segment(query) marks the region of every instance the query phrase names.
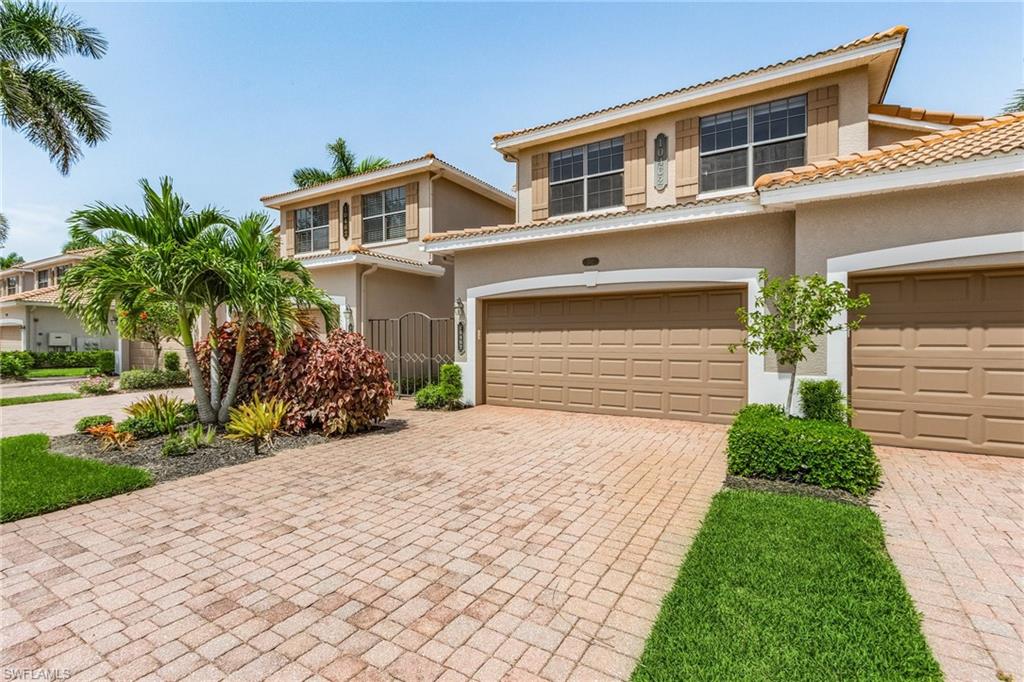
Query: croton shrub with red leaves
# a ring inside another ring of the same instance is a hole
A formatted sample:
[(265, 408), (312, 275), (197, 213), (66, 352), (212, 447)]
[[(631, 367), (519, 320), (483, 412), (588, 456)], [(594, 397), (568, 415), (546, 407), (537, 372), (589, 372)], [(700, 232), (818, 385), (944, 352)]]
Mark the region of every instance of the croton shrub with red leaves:
[[(363, 431), (386, 419), (395, 392), (383, 355), (367, 347), (362, 335), (336, 329), (324, 340), (317, 337), (297, 335), (283, 355), (275, 350), (272, 334), (260, 325), (253, 325), (247, 338), (238, 403), (244, 403), (255, 391), (265, 398), (279, 398), (289, 404), (283, 424), (285, 430), (296, 433), (318, 430), (329, 435)], [(234, 351), (237, 329), (232, 322), (218, 329), (221, 347), (222, 384), (226, 388)], [(205, 379), (208, 383), (209, 349), (205, 342), (197, 344)]]

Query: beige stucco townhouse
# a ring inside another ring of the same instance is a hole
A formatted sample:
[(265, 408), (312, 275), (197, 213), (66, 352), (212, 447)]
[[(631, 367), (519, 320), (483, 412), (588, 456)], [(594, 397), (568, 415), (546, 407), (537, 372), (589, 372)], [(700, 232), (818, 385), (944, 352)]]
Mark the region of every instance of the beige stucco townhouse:
[[(425, 253), (417, 247), (420, 239), (444, 229), (464, 229), (514, 220), (515, 198), (431, 154), (315, 186), (262, 197), (263, 205), (280, 211), (282, 253), (302, 260), (321, 289), (338, 305), (343, 326), (364, 334), (372, 346), (386, 353), (396, 380), (415, 378), (401, 383), (406, 390), (435, 377), (439, 358), (450, 357), (454, 343), (450, 330), (454, 284), (451, 256)], [(405, 365), (397, 364), (399, 357), (407, 358)]]
[(885, 104), (886, 91), (907, 36), (906, 27), (896, 27), (831, 49), (563, 120), (496, 135), (492, 146), (517, 168), (516, 221), (468, 230), (438, 229), (422, 239), (425, 254), (455, 258), (457, 349), (469, 402), (588, 412), (725, 422), (746, 402), (783, 402), (787, 378), (771, 359), (728, 349), (743, 337), (734, 311), (755, 301), (759, 269), (778, 275), (821, 273), (871, 295), (873, 303), (859, 331), (833, 334), (798, 370), (800, 377), (834, 377), (848, 389), (857, 425), (882, 444), (1024, 456), (1024, 114), (987, 120)]

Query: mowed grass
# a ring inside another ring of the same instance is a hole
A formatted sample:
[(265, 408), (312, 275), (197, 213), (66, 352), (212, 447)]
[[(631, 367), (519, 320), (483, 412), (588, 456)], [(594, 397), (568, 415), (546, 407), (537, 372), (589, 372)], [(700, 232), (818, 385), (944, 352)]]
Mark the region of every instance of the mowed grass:
[(153, 483), (150, 472), (133, 467), (108, 465), (97, 461), (73, 458), (48, 451), (49, 437), (39, 434), (0, 438), (0, 521), (10, 521), (43, 513), (149, 486)]
[(48, 402), (72, 399), (85, 397), (77, 393), (69, 392), (54, 393), (25, 396), (4, 397), (0, 398), (0, 407), (44, 402)]
[(881, 523), (870, 509), (806, 497), (757, 492), (726, 490), (717, 495), (657, 619), (632, 678), (634, 682), (684, 680), (942, 680), (941, 672), (921, 633), (918, 615), (885, 548)]
[(86, 368), (77, 367), (73, 368), (51, 368), (31, 369), (27, 371), (27, 377), (31, 379), (38, 378), (71, 377), (76, 377), (85, 376), (91, 372), (95, 371), (95, 368)]

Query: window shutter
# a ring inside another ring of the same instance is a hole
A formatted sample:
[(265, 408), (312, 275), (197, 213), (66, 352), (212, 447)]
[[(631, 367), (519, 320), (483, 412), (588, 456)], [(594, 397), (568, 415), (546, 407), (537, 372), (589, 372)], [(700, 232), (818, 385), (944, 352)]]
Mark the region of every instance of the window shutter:
[(356, 194), (351, 199), (351, 238), (350, 242), (352, 247), (359, 247), (361, 244), (362, 222), (361, 213), (361, 195)]
[(811, 163), (824, 160), (830, 157), (838, 155), (838, 115), (839, 85), (832, 85), (813, 90), (807, 94), (807, 162)]
[(548, 172), (548, 152), (532, 154), (532, 183), (531, 187), (532, 201), (532, 218), (535, 221), (548, 219), (548, 199), (549, 195)]
[(624, 203), (627, 208), (638, 208), (646, 206), (646, 129), (625, 134), (624, 141)]
[(677, 121), (675, 134), (676, 138), (675, 157), (676, 191), (676, 197), (679, 201), (693, 199), (699, 192), (699, 117), (693, 117)]
[(418, 199), (419, 181), (408, 183), (405, 188), (406, 200), (406, 223), (405, 228), (406, 238), (410, 240), (419, 240), (419, 197)]
[(283, 237), (284, 235), (283, 246), (284, 250), (283, 254), (286, 258), (294, 256), (295, 232), (296, 221), (295, 217), (296, 213), (294, 210), (288, 210), (284, 212), (285, 216), (286, 224), (283, 230)]
[(329, 248), (330, 252), (338, 252), (340, 249), (340, 235), (339, 212), (339, 204), (338, 200), (333, 200), (329, 202), (329, 220), (328, 224)]

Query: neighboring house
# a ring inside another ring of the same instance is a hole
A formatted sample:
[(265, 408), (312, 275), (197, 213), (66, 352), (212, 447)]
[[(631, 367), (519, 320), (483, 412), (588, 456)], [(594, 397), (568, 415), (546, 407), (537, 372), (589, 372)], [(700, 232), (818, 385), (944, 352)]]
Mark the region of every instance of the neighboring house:
[[(103, 335), (88, 334), (77, 319), (66, 315), (57, 304), (60, 279), (68, 269), (91, 254), (91, 249), (81, 249), (38, 260), (19, 264), (0, 272), (0, 350), (58, 351), (115, 350), (117, 372), (129, 368), (152, 368), (153, 352), (149, 344), (121, 339), (117, 334), (115, 311), (111, 310), (109, 322), (110, 333)], [(164, 350), (181, 350), (180, 345), (168, 342)]]
[[(450, 257), (422, 253), (417, 241), (439, 230), (471, 228), (514, 220), (515, 198), (430, 154), (319, 185), (263, 197), (263, 205), (280, 211), (282, 254), (300, 259), (312, 274), (316, 282), (338, 305), (343, 326), (364, 333), (372, 346), (397, 357), (400, 343), (424, 354), (450, 356), (453, 343), (450, 334), (454, 282)], [(411, 313), (422, 313), (412, 325), (399, 327), (398, 318)], [(442, 323), (431, 327), (426, 317)]]
[(763, 268), (774, 276), (820, 273), (872, 295), (873, 304), (859, 332), (834, 334), (798, 369), (801, 377), (833, 377), (848, 388), (857, 424), (880, 443), (1022, 456), (1024, 447), (1024, 114), (989, 120), (883, 104), (908, 29), (896, 27), (832, 49), (552, 123), (496, 135), (492, 146), (518, 167), (516, 222), (473, 230), (438, 229), (424, 237), (424, 253), (454, 257), (459, 331), (456, 357), (463, 369), (466, 401), (561, 410), (727, 422), (744, 402), (784, 402), (787, 378), (770, 358), (728, 350), (743, 337), (735, 313), (758, 295), (757, 272)]

